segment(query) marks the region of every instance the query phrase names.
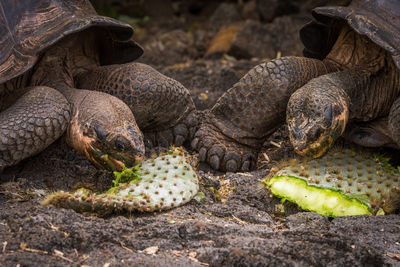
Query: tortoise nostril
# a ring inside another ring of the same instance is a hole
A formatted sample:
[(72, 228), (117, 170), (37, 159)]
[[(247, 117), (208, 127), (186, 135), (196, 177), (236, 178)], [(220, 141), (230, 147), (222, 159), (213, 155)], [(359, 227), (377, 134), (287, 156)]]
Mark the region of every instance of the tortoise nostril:
[(291, 135), (293, 139), (298, 140), (300, 140), (302, 138), (302, 134), (300, 133), (300, 129), (299, 129), (296, 127), (294, 127), (290, 132)]
[(316, 141), (321, 136), (322, 132), (321, 128), (317, 127), (319, 128), (313, 128), (308, 135), (307, 135), (310, 141)]

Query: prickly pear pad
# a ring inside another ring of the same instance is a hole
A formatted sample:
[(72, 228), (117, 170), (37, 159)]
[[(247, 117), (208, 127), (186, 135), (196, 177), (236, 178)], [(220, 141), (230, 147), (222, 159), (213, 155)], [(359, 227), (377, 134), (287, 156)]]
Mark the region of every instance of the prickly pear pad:
[(292, 176), (275, 176), (267, 183), (270, 188), (272, 193), (277, 196), (298, 204), (303, 210), (315, 211), (323, 215), (331, 217), (355, 215), (371, 214), (370, 207), (354, 198), (347, 197), (339, 191), (328, 188), (323, 188), (310, 185), (303, 179)]
[(324, 215), (332, 217), (352, 215), (371, 214), (378, 209), (382, 207), (385, 199), (387, 199), (392, 188), (399, 186), (399, 172), (389, 165), (384, 158), (365, 153), (360, 153), (347, 149), (331, 152), (321, 158), (309, 160), (298, 160), (294, 159), (282, 164), (281, 167), (271, 172), (270, 176), (265, 181), (273, 194), (277, 196), (295, 203), (304, 209), (317, 212)]
[(121, 176), (116, 175), (116, 179), (112, 188), (105, 193), (99, 194), (93, 193), (86, 189), (80, 189), (73, 193), (62, 192), (58, 192), (51, 195), (42, 203), (45, 205), (52, 204), (58, 207), (71, 208), (79, 212), (92, 212), (100, 214), (107, 214), (116, 212), (131, 211), (135, 210), (142, 211), (146, 211), (165, 210), (185, 204), (193, 198), (198, 192), (198, 179), (197, 175), (189, 163), (182, 150), (178, 149), (174, 149), (167, 153), (154, 158), (143, 161), (137, 171), (126, 171), (124, 175), (134, 174), (130, 182), (125, 182), (120, 180)]

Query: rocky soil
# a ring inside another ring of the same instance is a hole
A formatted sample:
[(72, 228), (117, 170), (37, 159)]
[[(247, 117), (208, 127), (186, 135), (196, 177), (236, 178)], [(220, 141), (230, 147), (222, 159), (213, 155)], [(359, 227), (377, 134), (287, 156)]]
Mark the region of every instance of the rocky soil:
[[(303, 212), (291, 203), (281, 204), (279, 199), (272, 197), (261, 181), (275, 163), (294, 155), (289, 144), (285, 124), (267, 139), (259, 156), (257, 170), (247, 173), (216, 173), (204, 164), (196, 166), (205, 200), (201, 202), (193, 200), (186, 205), (166, 212), (119, 214), (103, 218), (49, 206), (43, 207), (39, 204), (50, 191), (74, 189), (83, 185), (103, 190), (111, 185), (112, 176), (96, 168), (85, 158), (67, 146), (62, 138), (38, 155), (5, 170), (0, 176), (0, 266), (267, 266), (400, 266), (400, 215), (343, 217), (332, 219), (310, 212)], [(262, 1), (118, 1), (94, 1), (99, 12), (133, 22), (137, 30), (136, 39), (147, 51), (139, 61), (152, 65), (163, 73), (178, 80), (190, 90), (198, 109), (209, 109), (221, 95), (252, 67), (269, 59), (287, 55), (302, 55), (302, 46), (297, 33), (303, 24), (310, 20), (310, 8), (330, 2), (321, 0), (283, 1), (274, 0)], [(400, 163), (395, 151), (381, 149), (380, 152), (393, 157), (393, 164)], [(342, 140), (339, 145), (349, 145)]]

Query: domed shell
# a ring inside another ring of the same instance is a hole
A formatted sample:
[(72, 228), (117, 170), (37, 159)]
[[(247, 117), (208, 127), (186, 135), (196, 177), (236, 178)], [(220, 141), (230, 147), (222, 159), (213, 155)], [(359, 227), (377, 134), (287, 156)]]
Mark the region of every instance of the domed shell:
[(316, 20), (302, 28), (300, 32), (301, 39), (305, 47), (304, 52), (305, 56), (323, 59), (329, 52), (337, 38), (339, 31), (341, 22), (345, 22), (358, 33), (366, 36), (379, 46), (391, 53), (394, 63), (400, 68), (400, 0), (353, 0), (349, 6), (320, 7), (313, 9), (313, 15)]
[(111, 37), (106, 40), (104, 46), (106, 50), (107, 57), (103, 63), (105, 64), (122, 63), (130, 61), (139, 57), (143, 52), (142, 48), (130, 39), (133, 34), (133, 30), (131, 26), (111, 18), (100, 16), (96, 13), (89, 1), (83, 0), (1, 0), (0, 5), (0, 84), (20, 75), (32, 68), (40, 56), (41, 52), (67, 35), (92, 27), (101, 27), (107, 29)]

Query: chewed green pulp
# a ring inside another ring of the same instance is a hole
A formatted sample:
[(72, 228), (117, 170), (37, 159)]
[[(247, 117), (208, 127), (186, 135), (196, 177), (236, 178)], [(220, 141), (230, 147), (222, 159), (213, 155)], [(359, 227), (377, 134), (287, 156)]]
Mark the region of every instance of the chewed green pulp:
[(137, 165), (131, 168), (126, 168), (125, 164), (124, 166), (123, 164), (123, 169), (121, 172), (115, 171), (113, 173), (115, 177), (113, 181), (113, 187), (111, 187), (108, 191), (108, 193), (114, 193), (121, 183), (135, 183), (140, 181), (142, 179), (139, 177), (139, 173), (140, 169)]
[(107, 192), (101, 194), (97, 194), (85, 189), (80, 189), (72, 193), (62, 191), (54, 193), (47, 197), (43, 202), (43, 205), (52, 204), (58, 207), (71, 208), (79, 212), (92, 212), (100, 214), (105, 214), (136, 210), (139, 211), (148, 211), (165, 210), (183, 205), (192, 199), (197, 193), (199, 188), (198, 183), (198, 177), (191, 165), (189, 163), (187, 157), (181, 149), (174, 149), (168, 153), (144, 161), (138, 166), (132, 169), (126, 169), (121, 172), (115, 173), (114, 186), (110, 188)]
[(394, 208), (389, 205), (385, 206), (385, 202), (389, 203), (392, 191), (399, 188), (400, 172), (391, 166), (385, 158), (375, 155), (364, 153), (358, 153), (348, 149), (338, 151), (330, 152), (322, 158), (302, 161), (294, 159), (284, 163), (265, 180), (265, 182), (273, 194), (279, 197), (295, 203), (305, 210), (314, 211), (327, 216), (333, 217), (350, 215), (373, 214), (381, 208), (387, 213), (391, 212)]

